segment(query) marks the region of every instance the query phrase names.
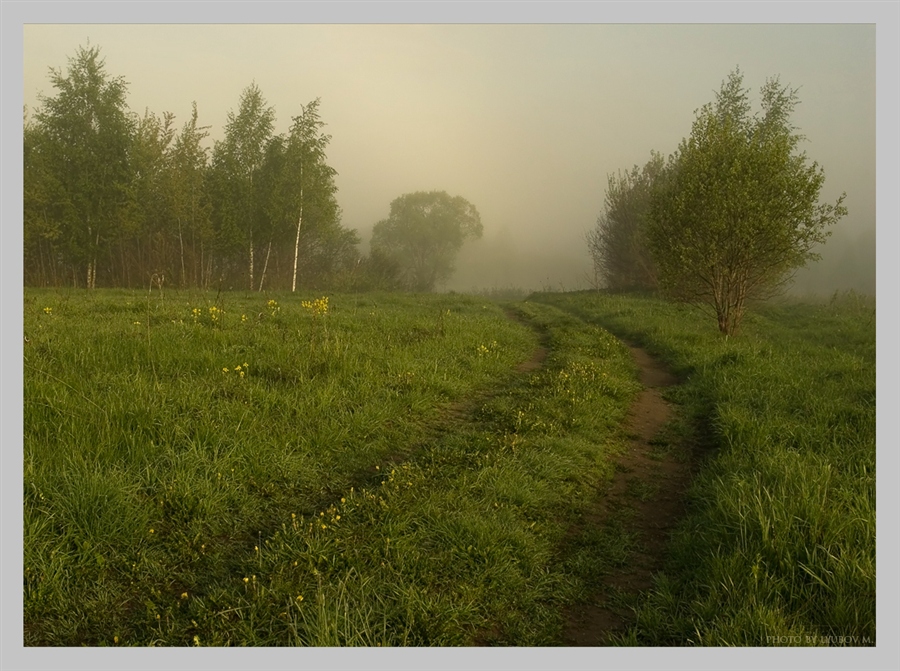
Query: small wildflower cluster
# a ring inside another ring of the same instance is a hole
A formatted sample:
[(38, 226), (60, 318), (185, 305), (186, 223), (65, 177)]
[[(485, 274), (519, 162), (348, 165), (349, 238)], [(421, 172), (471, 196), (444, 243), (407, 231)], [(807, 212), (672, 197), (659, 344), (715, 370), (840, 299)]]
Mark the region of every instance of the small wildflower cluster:
[(415, 379), (415, 374), (412, 372), (402, 372), (397, 374), (396, 379), (398, 386), (405, 387), (413, 386), (412, 385)]
[(568, 397), (574, 403), (577, 399), (588, 400), (597, 396), (604, 396), (619, 397), (632, 391), (632, 387), (627, 384), (623, 386), (621, 382), (610, 376), (604, 367), (592, 361), (576, 361), (568, 363), (566, 367), (555, 374), (553, 382), (554, 392), (559, 395)]
[(329, 308), (327, 295), (320, 298), (310, 301), (302, 301), (300, 306), (313, 312), (314, 317), (327, 314)]
[[(557, 434), (559, 426), (552, 421), (545, 422), (539, 415), (533, 415), (518, 409), (515, 421), (515, 434), (524, 434), (532, 432), (536, 432), (542, 434)], [(527, 411), (533, 410), (532, 406), (528, 405)]]
[(252, 592), (256, 595), (258, 595), (259, 588), (259, 584), (257, 581), (257, 576), (253, 573), (250, 577), (245, 576), (241, 579), (243, 580), (245, 592)]
[[(210, 306), (208, 309), (209, 322), (214, 326), (219, 325), (223, 315), (225, 314), (225, 311), (216, 306)], [(191, 309), (191, 316), (195, 324), (199, 324), (205, 312), (200, 307), (196, 307)]]
[(392, 468), (386, 479), (381, 481), (381, 486), (387, 488), (391, 488), (399, 490), (402, 487), (413, 487), (413, 480), (418, 479), (415, 473), (409, 464), (401, 464), (399, 472), (396, 468)]
[(248, 372), (249, 374), (249, 364), (245, 362), (242, 365), (238, 365), (232, 369), (228, 367), (222, 367), (223, 374), (229, 374), (232, 372), (237, 373), (242, 380)]
[(479, 357), (484, 357), (496, 352), (498, 347), (497, 341), (493, 341), (487, 345), (482, 344), (478, 346), (476, 352)]
[[(289, 532), (286, 524), (282, 524), (283, 533), (303, 533), (316, 534), (338, 527), (342, 519), (342, 515), (346, 515), (347, 498), (342, 497), (339, 503), (335, 503), (307, 520), (295, 513), (291, 513), (290, 527), (293, 532)], [(352, 497), (355, 489), (351, 487), (350, 494)], [(298, 562), (294, 560), (293, 565), (297, 566)]]
[(269, 299), (267, 302), (267, 308), (270, 314), (274, 317), (279, 313), (281, 309), (276, 300), (274, 299)]
[(326, 530), (329, 524), (335, 526), (341, 519), (337, 505), (331, 505), (327, 510), (319, 513), (319, 519), (315, 521), (315, 525), (320, 527), (322, 530)]
[(604, 378), (609, 377), (607, 373), (592, 361), (583, 362), (578, 361), (568, 363), (565, 369), (560, 370), (557, 374), (558, 379), (563, 382), (568, 380), (593, 382), (600, 381)]
[(50, 307), (44, 307), (43, 310), (44, 313), (48, 315), (52, 315), (52, 308)]

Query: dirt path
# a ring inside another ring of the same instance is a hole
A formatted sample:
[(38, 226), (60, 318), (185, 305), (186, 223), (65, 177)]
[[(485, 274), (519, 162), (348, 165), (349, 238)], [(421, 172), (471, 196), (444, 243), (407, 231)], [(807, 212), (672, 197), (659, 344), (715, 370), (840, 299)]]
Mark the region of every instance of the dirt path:
[(564, 639), (569, 646), (596, 646), (605, 644), (611, 634), (624, 631), (633, 619), (633, 611), (627, 606), (628, 598), (652, 586), (652, 574), (662, 568), (663, 553), (670, 533), (683, 511), (682, 496), (690, 479), (690, 461), (678, 457), (677, 450), (667, 449), (664, 442), (658, 439), (661, 430), (672, 417), (672, 409), (662, 396), (661, 389), (677, 383), (673, 375), (641, 348), (629, 345), (640, 371), (640, 382), (645, 386), (629, 412), (626, 428), (631, 440), (628, 450), (617, 459), (615, 475), (573, 534), (582, 532), (589, 527), (601, 528), (610, 523), (612, 516), (623, 516), (629, 530), (637, 536), (636, 549), (631, 552), (623, 566), (613, 569), (601, 578), (602, 587), (594, 594), (588, 595), (583, 604), (566, 609)]

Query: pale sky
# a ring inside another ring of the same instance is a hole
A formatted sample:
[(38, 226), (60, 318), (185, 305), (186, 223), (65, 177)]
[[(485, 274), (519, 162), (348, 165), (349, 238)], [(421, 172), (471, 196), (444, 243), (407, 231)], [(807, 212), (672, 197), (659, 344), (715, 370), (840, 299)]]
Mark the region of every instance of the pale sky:
[(227, 112), (237, 110), (240, 92), (254, 80), (277, 115), (276, 132), (285, 132), (302, 105), (321, 97), (320, 114), (332, 139), (326, 156), (336, 170), (343, 224), (360, 232), (365, 250), (373, 224), (387, 215), (392, 199), (417, 190), (443, 190), (471, 201), (480, 211), (486, 236), (464, 250), (450, 287), (464, 290), (477, 286), (582, 288), (591, 265), (583, 237), (602, 211), (608, 174), (646, 163), (653, 149), (669, 155), (690, 131), (695, 110), (712, 99), (729, 72), (739, 65), (754, 96), (770, 75), (800, 90), (795, 122), (807, 139), (803, 149), (826, 169), (824, 199), (832, 202), (845, 190), (850, 214), (839, 226), (856, 232), (875, 224), (875, 24), (650, 24), (176, 25), (24, 25), (24, 102), (30, 109), (39, 104), (38, 94), (55, 95), (48, 78), (48, 68), (64, 68), (79, 46), (99, 45), (109, 75), (127, 79), (131, 111), (173, 112), (178, 128), (189, 119), (192, 101), (197, 101), (200, 124), (211, 126), (211, 139), (221, 139)]

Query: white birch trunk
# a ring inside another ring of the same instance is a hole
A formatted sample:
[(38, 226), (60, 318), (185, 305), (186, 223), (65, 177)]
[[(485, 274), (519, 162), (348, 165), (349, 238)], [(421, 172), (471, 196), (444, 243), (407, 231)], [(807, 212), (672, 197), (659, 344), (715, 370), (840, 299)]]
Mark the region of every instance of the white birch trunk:
[(292, 292), (295, 292), (296, 288), (297, 270), (298, 266), (299, 246), (300, 235), (302, 223), (303, 207), (303, 191), (301, 185), (300, 190), (300, 212), (298, 220), (297, 231), (295, 242), (292, 287)]
[(262, 292), (267, 269), (267, 267), (271, 250), (272, 243), (271, 239), (268, 244), (267, 253), (265, 259), (264, 266), (262, 271), (261, 276), (259, 287), (259, 291)]
[(252, 232), (251, 234), (249, 248), (249, 270), (250, 290), (253, 291), (254, 279), (254, 249), (253, 245)]
[(179, 216), (178, 221), (178, 230), (180, 250), (181, 272), (181, 277), (180, 286), (183, 288), (185, 285), (186, 276), (184, 256), (184, 245), (182, 231), (181, 219)]

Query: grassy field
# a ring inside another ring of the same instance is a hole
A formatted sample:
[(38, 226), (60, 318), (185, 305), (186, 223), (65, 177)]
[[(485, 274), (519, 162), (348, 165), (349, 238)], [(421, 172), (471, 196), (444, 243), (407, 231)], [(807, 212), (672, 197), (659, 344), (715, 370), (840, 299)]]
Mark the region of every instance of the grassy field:
[(649, 298), (573, 295), (543, 295), (535, 298), (640, 343), (668, 363), (684, 382), (672, 391), (672, 400), (680, 405), (688, 439), (698, 444), (705, 457), (690, 494), (690, 512), (673, 541), (669, 568), (639, 609), (637, 626), (620, 643), (632, 645), (875, 645), (876, 474), (875, 301), (849, 293), (824, 304), (788, 303), (766, 306), (751, 314), (738, 338), (723, 339), (710, 329), (711, 318), (692, 310)]
[[(608, 471), (607, 452), (617, 448), (618, 425), (637, 387), (628, 351), (610, 335), (547, 306), (522, 306), (516, 322), (490, 301), (459, 296), (331, 296), (327, 302), (312, 297), (115, 292), (69, 293), (27, 291), (25, 297), (24, 518), (25, 642), (29, 645), (455, 645), (488, 642), (528, 645), (553, 644), (561, 625), (560, 606), (579, 594), (579, 575), (555, 555), (562, 536)], [(554, 350), (542, 370), (516, 372), (538, 345), (540, 332)]]
[[(628, 349), (610, 333), (638, 341), (672, 366), (684, 383), (670, 392), (682, 415), (674, 433), (702, 455), (686, 519), (675, 536), (666, 571), (637, 606), (636, 626), (617, 642), (624, 645), (757, 645), (875, 643), (875, 304), (849, 298), (826, 305), (773, 306), (750, 316), (739, 338), (720, 339), (710, 318), (653, 299), (577, 294), (543, 294), (504, 307), (483, 297), (378, 295), (313, 296), (106, 291), (80, 292), (26, 290), (24, 300), (24, 617), (26, 645), (366, 645), (559, 645), (564, 607), (578, 603), (607, 567), (628, 562), (628, 529), (573, 540), (570, 531), (613, 473), (610, 459), (628, 443), (621, 424), (639, 387)], [(541, 344), (550, 351), (542, 366), (523, 366)]]

